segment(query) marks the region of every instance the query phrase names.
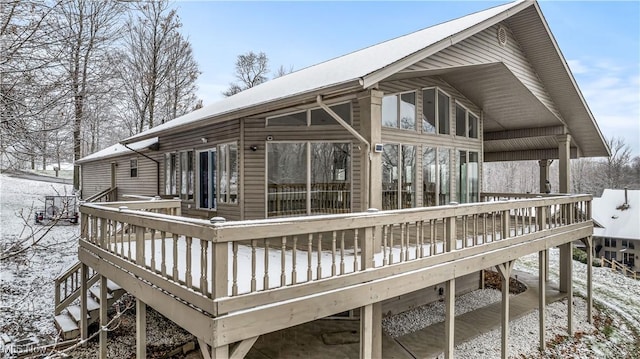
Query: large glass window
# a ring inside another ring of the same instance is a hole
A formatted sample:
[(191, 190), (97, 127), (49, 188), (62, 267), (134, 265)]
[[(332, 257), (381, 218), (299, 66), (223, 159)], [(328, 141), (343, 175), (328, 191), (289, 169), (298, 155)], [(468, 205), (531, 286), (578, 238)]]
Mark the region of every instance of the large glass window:
[(478, 138), (478, 117), (459, 104), (456, 104), (456, 136), (462, 136), (472, 138)]
[(415, 207), (415, 146), (407, 145), (386, 144), (383, 148), (382, 159), (382, 206), (384, 210)]
[(450, 187), (450, 151), (447, 149), (438, 149), (438, 160), (439, 182), (440, 182), (439, 189), (439, 200), (438, 205), (445, 205), (449, 204), (451, 200)]
[[(267, 126), (310, 126), (339, 125), (337, 121), (322, 108), (315, 108), (306, 111), (302, 111), (288, 114), (270, 117), (267, 118)], [(328, 107), (346, 122), (350, 124), (351, 122), (351, 106), (350, 102), (343, 103), (330, 106)]]
[(436, 206), (437, 204), (436, 198), (437, 194), (437, 177), (436, 148), (429, 147), (425, 147), (423, 153), (423, 164), (422, 168), (423, 172), (423, 206)]
[(200, 208), (211, 209), (216, 209), (216, 185), (217, 181), (216, 162), (216, 152), (215, 148), (210, 150), (200, 152), (198, 156), (199, 174), (199, 184), (198, 205)]
[(177, 168), (177, 153), (166, 153), (165, 156), (164, 167), (165, 165), (165, 195), (174, 196), (178, 196), (177, 189), (177, 181), (178, 177)]
[(407, 93), (384, 96), (382, 102), (382, 126), (387, 127), (413, 130), (416, 125), (416, 92), (409, 92)]
[(268, 163), (267, 167), (268, 189), (268, 203), (267, 216), (291, 216), (324, 213), (345, 213), (351, 210), (351, 172), (350, 143), (314, 143), (303, 142), (299, 143), (267, 143)]
[(219, 194), (218, 198), (220, 203), (238, 203), (238, 151), (236, 143), (221, 144), (218, 149), (219, 157), (218, 161), (219, 165), (220, 178), (219, 187)]
[(476, 152), (459, 151), (458, 176), (458, 181), (457, 185), (458, 193), (458, 199), (459, 203), (464, 203), (477, 202), (479, 199), (479, 178), (478, 157), (478, 153)]
[(181, 199), (186, 200), (192, 200), (194, 195), (194, 162), (195, 160), (193, 151), (185, 151), (180, 153), (180, 166), (181, 170), (180, 183), (180, 195)]
[(423, 108), (422, 129), (423, 133), (430, 133), (449, 134), (449, 106), (450, 98), (443, 92), (435, 88), (429, 88), (422, 91), (423, 99)]

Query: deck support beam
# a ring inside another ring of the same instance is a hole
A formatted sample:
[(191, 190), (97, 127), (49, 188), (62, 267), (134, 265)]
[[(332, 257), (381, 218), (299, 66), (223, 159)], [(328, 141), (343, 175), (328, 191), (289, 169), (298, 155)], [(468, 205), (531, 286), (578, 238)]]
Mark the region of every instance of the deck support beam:
[(593, 258), (593, 238), (590, 236), (581, 240), (585, 245), (587, 253), (587, 319), (590, 324), (593, 324), (593, 305), (592, 290), (593, 292), (592, 284), (593, 266), (592, 268)]
[(203, 339), (198, 337), (197, 339), (201, 352), (203, 359), (230, 359), (229, 352), (229, 345), (225, 345), (218, 347), (212, 347), (206, 343)]
[(445, 286), (445, 347), (444, 354), (446, 359), (454, 358), (455, 338), (454, 331), (455, 333), (455, 278), (450, 280), (446, 281)]
[(372, 89), (362, 93), (358, 98), (360, 109), (361, 124), (360, 133), (365, 140), (370, 144), (369, 148), (363, 148), (360, 150), (361, 158), (361, 163), (365, 164), (365, 170), (361, 177), (361, 193), (362, 203), (361, 210), (365, 211), (370, 208), (382, 209), (382, 199), (379, 195), (383, 189), (381, 187), (382, 183), (381, 179), (382, 169), (381, 155), (374, 152), (372, 147), (376, 144), (382, 143), (382, 100), (384, 93), (381, 91)]
[(234, 345), (230, 347), (230, 352), (229, 357), (232, 359), (240, 359), (244, 358), (260, 336), (256, 336), (251, 338), (243, 340)]
[(146, 304), (142, 301), (136, 297), (136, 357), (140, 359), (141, 358), (146, 358)]
[(502, 323), (501, 328), (501, 358), (506, 359), (508, 356), (508, 345), (509, 323), (509, 283), (511, 272), (513, 268), (514, 260), (512, 260), (496, 266), (497, 271), (500, 273), (502, 281), (502, 304), (501, 319)]
[(107, 277), (101, 274), (100, 283), (100, 296), (99, 300), (100, 304), (99, 315), (100, 320), (99, 339), (99, 359), (107, 359), (107, 332), (106, 327), (108, 323), (108, 316), (107, 312), (108, 304), (107, 293), (108, 289), (107, 284)]
[(573, 323), (572, 319), (573, 301), (572, 274), (572, 252), (573, 246), (572, 241), (559, 246), (560, 252), (559, 257), (559, 269), (560, 281), (559, 288), (560, 292), (567, 294), (567, 306), (568, 304), (567, 313), (567, 331), (569, 335), (573, 335)]
[(361, 359), (382, 357), (382, 316), (381, 303), (375, 303), (363, 306), (360, 310), (360, 357)]
[(80, 295), (80, 305), (82, 314), (80, 320), (80, 339), (83, 341), (88, 338), (88, 323), (87, 319), (88, 307), (87, 303), (88, 283), (88, 267), (85, 263), (81, 263), (80, 274), (81, 278)]
[(546, 285), (548, 257), (548, 250), (543, 250), (538, 252), (539, 262), (538, 260), (539, 272), (539, 277), (538, 279), (539, 287), (539, 338), (540, 342), (539, 347), (541, 351), (544, 351), (546, 346), (545, 330), (546, 318)]

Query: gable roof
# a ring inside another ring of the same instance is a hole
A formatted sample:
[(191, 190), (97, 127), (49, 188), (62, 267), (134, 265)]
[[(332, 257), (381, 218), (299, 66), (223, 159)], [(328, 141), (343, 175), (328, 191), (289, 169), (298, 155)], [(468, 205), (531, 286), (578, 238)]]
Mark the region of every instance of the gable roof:
[(261, 84), (187, 114), (126, 139), (124, 142), (131, 142), (205, 119), (213, 118), (301, 94), (310, 94), (314, 98), (314, 91), (330, 90), (341, 86), (366, 88), (387, 75), (403, 62), (411, 63), (417, 61), (412, 56), (424, 57), (425, 49), (435, 45), (441, 45), (430, 49), (435, 52), (451, 44), (451, 37), (476, 27), (478, 31), (486, 26), (477, 26), (493, 18), (495, 22), (501, 21), (508, 13), (513, 13), (533, 4), (531, 1), (519, 0), (518, 1), (498, 6), (443, 23), (365, 48), (337, 58), (308, 67)]
[(600, 237), (605, 237), (623, 239), (633, 239), (640, 240), (640, 190), (627, 190), (627, 200), (628, 208), (623, 210), (619, 209), (625, 202), (625, 190), (609, 189), (605, 189), (601, 197), (593, 199), (592, 208), (592, 214), (593, 220), (599, 224), (602, 228), (594, 227), (594, 235)]
[[(421, 60), (503, 21), (519, 18), (516, 23), (524, 29), (520, 33), (524, 42), (535, 44), (524, 47), (543, 83), (553, 98), (557, 98), (557, 106), (565, 119), (549, 129), (560, 132), (565, 124), (573, 138), (572, 144), (581, 150), (580, 156), (609, 156), (609, 151), (605, 141), (544, 19), (537, 3), (530, 0), (519, 0), (475, 13), (359, 50), (269, 81), (128, 138), (122, 143), (129, 143), (171, 132), (193, 129), (212, 123), (245, 117), (314, 101), (317, 95), (328, 96), (366, 89), (375, 86), (377, 82), (388, 79), (399, 71)], [(547, 158), (557, 158), (557, 145), (554, 133), (545, 137), (545, 149), (552, 149)], [(539, 143), (529, 143), (526, 148), (509, 148), (508, 151), (531, 149), (540, 150)], [(515, 139), (516, 142), (524, 143), (523, 139)]]

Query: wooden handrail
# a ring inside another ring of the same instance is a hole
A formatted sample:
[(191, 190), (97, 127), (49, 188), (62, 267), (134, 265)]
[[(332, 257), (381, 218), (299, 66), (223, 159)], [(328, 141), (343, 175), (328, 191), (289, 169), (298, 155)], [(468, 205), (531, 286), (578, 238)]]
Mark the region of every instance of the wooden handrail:
[(89, 203), (96, 202), (109, 202), (115, 200), (117, 197), (116, 192), (117, 194), (117, 187), (111, 187), (113, 188), (108, 188), (89, 197), (84, 201)]
[[(81, 295), (81, 267), (82, 263), (79, 261), (75, 263), (54, 279), (54, 288), (55, 292), (54, 307), (54, 315), (58, 315), (66, 307)], [(98, 279), (97, 272), (90, 268), (89, 269), (88, 286), (90, 286), (97, 282)]]
[(608, 263), (612, 270), (613, 271), (619, 270), (626, 276), (633, 277), (634, 279), (638, 279), (637, 276), (637, 272), (634, 271), (629, 269), (625, 264), (618, 262), (614, 259), (606, 259), (605, 257), (601, 257), (601, 263)]

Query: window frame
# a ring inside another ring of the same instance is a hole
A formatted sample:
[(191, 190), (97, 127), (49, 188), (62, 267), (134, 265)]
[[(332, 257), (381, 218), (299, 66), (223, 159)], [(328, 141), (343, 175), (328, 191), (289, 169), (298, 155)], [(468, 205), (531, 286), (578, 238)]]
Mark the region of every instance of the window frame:
[[(417, 131), (418, 115), (418, 90), (409, 90), (406, 91), (384, 94), (382, 99), (381, 108), (381, 128), (390, 128), (407, 131)], [(401, 123), (402, 107), (402, 96), (408, 94), (413, 94), (414, 98), (414, 118), (413, 128), (403, 128)], [(390, 97), (392, 96), (396, 97), (396, 120), (395, 118), (396, 125), (395, 127), (387, 126), (385, 125), (382, 117), (384, 112), (382, 108), (384, 101), (384, 97)]]
[[(216, 146), (217, 150), (216, 160), (217, 164), (216, 173), (217, 171), (217, 204), (222, 204), (236, 206), (238, 205), (240, 200), (239, 195), (239, 189), (240, 185), (239, 176), (239, 170), (240, 150), (237, 141), (233, 141), (229, 142), (221, 143)], [(236, 164), (234, 173), (232, 173), (231, 165), (230, 146), (235, 146), (236, 158)], [(234, 176), (236, 180), (235, 201), (231, 200), (232, 196), (234, 193), (231, 189), (231, 181)], [(223, 198), (222, 187), (225, 182), (228, 190), (226, 194), (228, 198)]]
[[(462, 137), (472, 139), (479, 139), (479, 127), (480, 117), (472, 111), (465, 105), (459, 100), (454, 101), (455, 110), (456, 124), (456, 128), (455, 135), (458, 137)], [(458, 135), (457, 116), (457, 107), (459, 106), (464, 110), (465, 114), (465, 120), (464, 118), (465, 127), (462, 135)], [(473, 116), (476, 120), (476, 136), (474, 137), (471, 136), (470, 132), (472, 128), (470, 124), (470, 116)]]
[(130, 169), (129, 170), (130, 178), (137, 178), (139, 177), (138, 164), (138, 159), (136, 158), (134, 158), (129, 160)]
[[(423, 131), (424, 127), (420, 126), (421, 133), (429, 135), (444, 135), (451, 136), (451, 112), (452, 99), (455, 105), (455, 101), (449, 93), (445, 91), (439, 86), (428, 86), (420, 89), (422, 98), (422, 113), (424, 117), (424, 113), (425, 99), (424, 94), (425, 90), (434, 90), (434, 94), (435, 118), (434, 117), (435, 125), (435, 132), (427, 132)], [(448, 100), (447, 103), (448, 104), (447, 119), (447, 127), (446, 132), (441, 132), (440, 125), (440, 107), (439, 98), (441, 92)]]
[[(216, 154), (214, 163), (217, 167), (218, 156), (217, 155), (217, 146), (214, 147), (197, 150), (195, 158), (196, 162), (196, 173), (198, 174), (196, 177), (196, 192), (197, 196), (195, 196), (196, 208), (206, 210), (214, 211), (218, 209), (217, 203), (218, 187), (218, 178), (217, 168), (214, 168), (212, 172), (211, 168), (207, 168), (207, 181), (210, 185), (213, 181), (214, 185), (213, 187), (216, 193), (208, 193), (207, 196), (209, 203), (207, 207), (202, 206), (201, 202), (202, 198), (201, 182), (201, 162), (200, 158), (202, 153), (207, 153), (207, 163), (209, 167), (212, 162), (210, 157), (212, 152)], [(212, 188), (209, 184), (209, 189)]]
[[(319, 110), (323, 110), (322, 107), (316, 106), (317, 107), (312, 107), (305, 110), (301, 110), (286, 112), (277, 115), (267, 116), (265, 119), (265, 127), (293, 127), (291, 128), (305, 127), (322, 128), (325, 126), (338, 126), (342, 127), (339, 123), (323, 125), (317, 124), (313, 125), (311, 115), (312, 111)], [(306, 119), (306, 125), (276, 124), (270, 124), (270, 121), (279, 118), (298, 114), (302, 114), (300, 113), (305, 113)], [(348, 100), (332, 103), (328, 103), (326, 104), (329, 108), (333, 110), (333, 107), (342, 105), (347, 104), (349, 105), (349, 118), (346, 122), (351, 125), (353, 124), (353, 110), (352, 101)]]

